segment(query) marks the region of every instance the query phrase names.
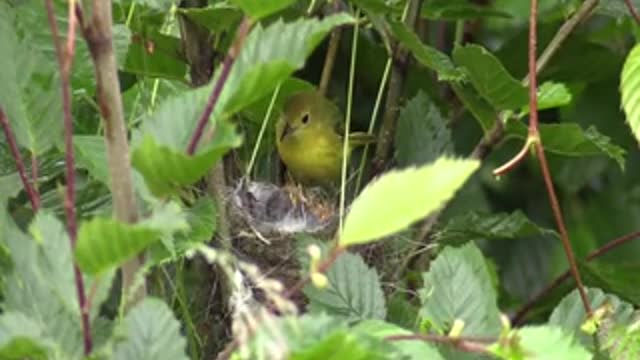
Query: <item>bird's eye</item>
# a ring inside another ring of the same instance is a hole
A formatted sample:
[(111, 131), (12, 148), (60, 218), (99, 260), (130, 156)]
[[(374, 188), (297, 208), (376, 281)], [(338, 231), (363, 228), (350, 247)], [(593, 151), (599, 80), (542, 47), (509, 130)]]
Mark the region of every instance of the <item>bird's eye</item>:
[(309, 119), (309, 114), (305, 114), (302, 118), (301, 120), (303, 124), (307, 124), (309, 122), (310, 118)]

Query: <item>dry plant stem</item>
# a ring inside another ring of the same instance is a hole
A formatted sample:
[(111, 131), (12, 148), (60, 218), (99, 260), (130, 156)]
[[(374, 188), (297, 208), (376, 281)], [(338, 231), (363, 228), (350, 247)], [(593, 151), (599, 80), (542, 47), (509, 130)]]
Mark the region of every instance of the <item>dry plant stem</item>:
[(205, 108), (197, 124), (196, 128), (188, 146), (187, 151), (188, 155), (193, 155), (203, 134), (208, 122), (230, 73), (232, 67), (239, 53), (245, 38), (251, 26), (249, 18), (245, 17), (240, 25), (238, 29), (233, 43), (223, 62), (221, 73), (217, 80), (209, 97)]
[[(378, 135), (377, 143), (372, 163), (373, 165), (373, 175), (377, 175), (383, 171), (387, 160), (389, 156), (394, 138), (397, 121), (399, 113), (400, 99), (404, 85), (409, 57), (409, 51), (396, 42), (393, 58), (392, 67), (388, 90), (385, 102), (385, 111), (382, 118), (382, 123)], [(422, 0), (409, 0), (407, 15), (404, 22), (412, 29), (414, 28), (421, 8)]]
[[(137, 207), (133, 184), (126, 125), (124, 115), (116, 62), (112, 39), (112, 8), (111, 1), (99, 0), (93, 0), (90, 18), (80, 18), (84, 37), (90, 51), (95, 70), (98, 102), (101, 114), (104, 121), (105, 139), (114, 211), (117, 219), (126, 223), (135, 223), (138, 219)], [(124, 307), (125, 312), (146, 296), (146, 287), (144, 283), (134, 288), (135, 282), (135, 276), (142, 266), (142, 259), (136, 256), (122, 266), (122, 283), (125, 302)]]
[(40, 206), (40, 197), (36, 188), (32, 184), (27, 176), (25, 166), (17, 145), (17, 143), (9, 122), (2, 108), (0, 106), (0, 124), (2, 127), (11, 153), (14, 159), (19, 176), (20, 177), (32, 207), (34, 213), (38, 211)]
[[(536, 303), (550, 294), (550, 293), (567, 280), (571, 278), (571, 271), (567, 270), (557, 277), (547, 286), (533, 297), (517, 311), (512, 320), (513, 326), (521, 325), (529, 311), (533, 308)], [(630, 241), (640, 238), (640, 231), (636, 231), (617, 238), (607, 243), (589, 254), (586, 258), (587, 261), (591, 261)]]
[(639, 15), (631, 1), (632, 0), (625, 0), (625, 3), (629, 11), (637, 23), (640, 25), (640, 15)]
[[(332, 74), (342, 31), (341, 27), (337, 27), (332, 30), (323, 67), (319, 88), (319, 92), (323, 95), (327, 95), (328, 88)], [(339, 12), (340, 4), (339, 0), (334, 0), (334, 10)]]
[[(75, 1), (69, 1), (68, 16), (67, 42), (64, 48), (59, 34), (52, 0), (45, 0), (48, 20), (51, 30), (61, 77), (61, 84), (63, 107), (63, 113), (65, 148), (66, 188), (64, 205), (67, 221), (67, 228), (71, 250), (75, 249), (77, 238), (77, 224), (75, 202), (75, 167), (73, 143), (73, 127), (71, 89), (69, 81), (74, 54), (75, 37), (76, 27)], [(83, 278), (78, 266), (74, 262), (73, 266), (76, 289), (80, 309), (83, 338), (83, 348), (85, 356), (92, 352), (92, 342), (89, 313), (90, 309), (86, 296)]]
[(462, 351), (473, 353), (490, 354), (487, 348), (491, 343), (494, 343), (497, 339), (470, 338), (456, 337), (450, 337), (441, 335), (425, 334), (409, 334), (405, 335), (396, 335), (385, 337), (385, 340), (391, 342), (398, 341), (417, 340), (431, 343), (448, 344)]

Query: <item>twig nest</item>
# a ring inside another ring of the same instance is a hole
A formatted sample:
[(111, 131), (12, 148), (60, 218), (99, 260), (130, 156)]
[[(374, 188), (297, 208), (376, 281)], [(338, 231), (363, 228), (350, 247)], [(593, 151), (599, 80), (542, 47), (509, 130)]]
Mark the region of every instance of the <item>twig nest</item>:
[(275, 234), (287, 235), (297, 233), (317, 233), (327, 231), (336, 223), (336, 216), (335, 207), (330, 199), (324, 195), (320, 188), (304, 189), (292, 186), (280, 187), (270, 183), (241, 180), (235, 188), (231, 197), (232, 206), (239, 215), (243, 217), (249, 226), (263, 236), (268, 236)]

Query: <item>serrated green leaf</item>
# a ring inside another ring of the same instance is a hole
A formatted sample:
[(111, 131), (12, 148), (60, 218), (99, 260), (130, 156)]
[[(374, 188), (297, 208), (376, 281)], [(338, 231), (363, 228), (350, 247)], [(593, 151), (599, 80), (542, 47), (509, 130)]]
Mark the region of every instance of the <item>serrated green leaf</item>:
[(79, 267), (86, 273), (93, 274), (100, 274), (110, 269), (117, 267), (152, 244), (160, 240), (162, 236), (187, 229), (188, 225), (179, 206), (174, 203), (170, 203), (156, 210), (151, 217), (135, 224), (128, 224), (109, 218), (95, 218), (84, 222), (80, 225), (75, 253), (75, 258)]
[(453, 324), (456, 319), (465, 322), (461, 335), (472, 336), (496, 336), (500, 331), (500, 315), (496, 300), (496, 295), (486, 263), (480, 251), (474, 243), (469, 243), (459, 248), (446, 247), (432, 263), (429, 272), (423, 274), (424, 288), (420, 289), (419, 293), (422, 304), (421, 311), (421, 316), (442, 331), (448, 330)]
[[(581, 325), (587, 320), (587, 316), (579, 294), (576, 289), (562, 299), (554, 309), (548, 321), (548, 325), (558, 326), (568, 333), (573, 335), (586, 347), (591, 348), (594, 346), (593, 337), (585, 333), (581, 329)], [(597, 288), (585, 288), (587, 297), (590, 303), (591, 309), (597, 309), (605, 304), (610, 305), (613, 310), (611, 317), (616, 324), (627, 324), (632, 319), (633, 311), (633, 305), (620, 300), (616, 295), (608, 294)]]
[[(565, 106), (571, 103), (572, 95), (566, 85), (561, 83), (545, 82), (538, 89), (537, 95), (538, 111)], [(519, 115), (521, 118), (529, 113), (529, 105), (525, 105)]]
[(101, 136), (79, 135), (75, 135), (73, 138), (74, 153), (75, 151), (77, 165), (87, 170), (91, 176), (105, 185), (110, 187), (110, 180), (109, 171), (107, 163), (107, 158), (105, 141)]
[[(559, 124), (539, 124), (539, 130), (541, 139), (544, 145), (545, 151), (565, 156), (578, 156), (605, 155), (614, 160), (623, 171), (624, 169), (626, 150), (611, 142), (610, 138), (602, 134), (592, 125), (585, 131), (577, 123), (561, 123)], [(523, 140), (527, 138), (527, 126), (521, 122), (515, 121), (511, 121), (507, 123), (506, 132), (506, 136), (519, 138)]]
[(493, 240), (510, 240), (533, 236), (546, 236), (558, 238), (558, 234), (555, 231), (541, 227), (533, 222), (521, 211), (518, 210), (512, 213), (483, 214), (472, 212), (452, 218), (447, 223), (442, 230), (438, 231), (435, 235), (436, 240), (443, 245), (459, 245), (471, 241), (477, 241), (482, 239)]
[[(632, 16), (628, 8), (625, 4), (625, 0), (609, 0), (609, 1), (598, 2), (598, 7), (596, 8), (596, 12), (606, 15), (620, 18), (623, 17), (628, 17)], [(635, 9), (640, 9), (640, 0), (630, 0)]]
[(163, 301), (153, 298), (147, 298), (130, 310), (119, 326), (118, 331), (126, 336), (125, 340), (117, 343), (114, 349), (113, 360), (128, 360), (132, 359), (147, 360), (187, 360), (186, 352), (186, 341), (181, 333), (180, 324), (170, 309)]
[(330, 315), (345, 317), (351, 320), (376, 319), (384, 319), (386, 314), (385, 301), (378, 275), (375, 269), (367, 267), (361, 256), (347, 252), (341, 255), (326, 273), (329, 281), (328, 287), (320, 290), (312, 285), (305, 286), (304, 292), (309, 300), (309, 308), (311, 312), (326, 312)]
[(347, 246), (370, 242), (401, 230), (418, 220), (429, 215), (449, 200), (479, 166), (478, 161), (441, 157), (433, 163), (419, 167), (390, 171), (368, 185), (353, 202), (345, 221), (343, 232), (340, 238), (340, 245)]
[(418, 61), (423, 65), (437, 72), (439, 81), (459, 81), (463, 79), (463, 73), (456, 68), (447, 55), (432, 47), (423, 44), (416, 34), (411, 31), (404, 23), (397, 21), (389, 21), (390, 30), (393, 34), (402, 44), (410, 50)]
[(498, 113), (486, 100), (482, 98), (474, 88), (468, 84), (453, 83), (450, 85), (467, 110), (475, 117), (485, 134), (489, 133), (498, 118)]
[(11, 174), (3, 176), (0, 176), (0, 204), (4, 204), (5, 201), (16, 196), (22, 189), (23, 185), (20, 178), (18, 173), (16, 172)]
[(127, 72), (134, 74), (146, 76), (150, 78), (161, 78), (180, 81), (184, 80), (188, 67), (185, 61), (182, 57), (182, 46), (180, 39), (157, 32), (152, 32), (148, 32), (135, 34), (132, 41), (127, 48), (126, 56), (123, 63), (122, 69)]
[(47, 359), (49, 348), (52, 345), (42, 338), (42, 331), (38, 323), (21, 313), (17, 312), (7, 312), (0, 315), (0, 358), (7, 360), (34, 359)]
[(477, 4), (472, 4), (465, 0), (453, 1), (455, 0), (433, 0), (431, 1), (425, 2), (421, 10), (421, 16), (428, 19), (438, 20), (442, 19), (447, 20), (466, 20), (492, 17), (505, 18), (512, 18), (511, 14), (493, 8), (488, 4), (479, 5)]
[[(226, 117), (235, 113), (263, 97), (272, 93), (278, 84), (290, 76), (294, 71), (303, 67), (307, 58), (329, 31), (337, 26), (353, 23), (354, 19), (345, 13), (329, 16), (321, 20), (311, 19), (301, 19), (285, 24), (281, 19), (265, 28), (258, 24), (250, 33), (244, 43), (238, 58), (234, 64), (224, 88), (214, 111), (214, 118), (219, 116)], [(216, 78), (220, 75), (218, 71)]]
[[(409, 340), (404, 341), (395, 341), (392, 343), (399, 351), (403, 359), (408, 359), (417, 360), (426, 359), (435, 360), (444, 359), (435, 346), (427, 342)], [(388, 323), (380, 320), (365, 320), (353, 327), (353, 330), (368, 334), (373, 337), (383, 340), (387, 337), (395, 335), (410, 335), (412, 332), (393, 324)]]
[(498, 110), (512, 110), (519, 109), (528, 103), (528, 93), (526, 88), (519, 81), (512, 77), (497, 58), (484, 48), (478, 45), (468, 45), (464, 46), (457, 46), (453, 52), (453, 59), (459, 66), (463, 66), (467, 71), (468, 78), (479, 94)]
[(46, 151), (56, 142), (62, 139), (62, 111), (60, 99), (60, 88), (58, 74), (55, 62), (47, 61), (27, 38), (20, 39), (14, 22), (17, 16), (16, 11), (10, 4), (3, 2), (0, 6), (0, 53), (8, 55), (0, 56), (0, 105), (4, 110), (17, 140), (19, 144), (34, 154), (39, 155)]
[(627, 121), (636, 139), (640, 142), (640, 45), (636, 45), (628, 54), (622, 70), (620, 87), (621, 91), (621, 103), (627, 117)]
[(261, 0), (230, 0), (230, 2), (235, 4), (239, 7), (249, 16), (254, 20), (257, 20), (266, 17), (279, 11), (291, 5), (296, 0), (271, 0), (267, 1)]
[(440, 111), (427, 95), (420, 90), (417, 95), (407, 103), (400, 113), (395, 138), (396, 157), (401, 168), (411, 165), (422, 165), (431, 162), (444, 155), (451, 155), (453, 151), (453, 144), (451, 134)]
[(501, 359), (531, 359), (552, 360), (556, 359), (579, 360), (591, 360), (593, 355), (573, 339), (572, 335), (567, 335), (561, 328), (549, 326), (529, 326), (521, 329), (517, 330), (517, 341), (513, 342), (498, 342), (490, 347), (490, 351)]

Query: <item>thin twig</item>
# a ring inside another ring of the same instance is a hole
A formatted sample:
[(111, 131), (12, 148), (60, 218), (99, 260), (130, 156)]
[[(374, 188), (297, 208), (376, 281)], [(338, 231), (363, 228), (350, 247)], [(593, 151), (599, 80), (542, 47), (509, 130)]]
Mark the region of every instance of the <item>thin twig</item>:
[(32, 184), (27, 176), (25, 166), (17, 145), (16, 140), (7, 117), (2, 108), (0, 106), (0, 124), (2, 127), (10, 150), (15, 162), (17, 170), (23, 184), (23, 186), (31, 204), (34, 213), (38, 211), (40, 206), (40, 197), (36, 188), (32, 186)]
[[(77, 225), (75, 201), (75, 165), (73, 143), (73, 120), (71, 107), (72, 105), (70, 77), (74, 54), (76, 23), (75, 0), (69, 1), (67, 39), (66, 47), (63, 48), (56, 21), (53, 0), (45, 0), (48, 20), (51, 30), (61, 77), (65, 147), (66, 183), (66, 189), (64, 203), (64, 207), (67, 219), (67, 229), (71, 244), (71, 249), (75, 249), (77, 238)], [(89, 314), (90, 310), (87, 302), (82, 274), (75, 262), (73, 265), (78, 301), (81, 313), (84, 351), (84, 355), (90, 355), (92, 348), (92, 341)]]
[[(323, 67), (319, 87), (319, 93), (323, 95), (327, 95), (328, 88), (331, 78), (339, 45), (342, 32), (342, 27), (337, 27), (332, 30)], [(335, 0), (333, 6), (334, 4), (334, 12), (338, 12), (340, 9), (340, 1)]]
[(251, 22), (248, 17), (245, 17), (240, 25), (238, 29), (233, 43), (223, 62), (221, 73), (217, 80), (209, 97), (205, 108), (198, 122), (187, 149), (188, 155), (193, 155), (203, 134), (208, 122), (230, 73), (232, 67), (239, 53), (245, 38), (248, 33), (251, 26)]
[(462, 351), (474, 353), (489, 354), (488, 346), (498, 340), (494, 338), (473, 338), (453, 337), (431, 334), (404, 334), (402, 335), (394, 335), (385, 337), (385, 340), (391, 342), (398, 341), (417, 340), (431, 343), (448, 344)]
[[(515, 326), (521, 325), (529, 311), (533, 308), (535, 304), (548, 295), (559, 286), (571, 277), (571, 270), (566, 270), (552, 281), (551, 283), (534, 296), (516, 312), (512, 320), (512, 324)], [(587, 262), (593, 260), (628, 242), (635, 239), (640, 238), (640, 231), (636, 231), (622, 236), (611, 241), (590, 253), (586, 258)]]
[(631, 1), (632, 0), (625, 0), (625, 3), (629, 11), (637, 23), (640, 25), (640, 13), (639, 15), (635, 8)]

